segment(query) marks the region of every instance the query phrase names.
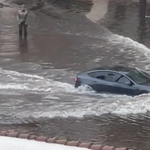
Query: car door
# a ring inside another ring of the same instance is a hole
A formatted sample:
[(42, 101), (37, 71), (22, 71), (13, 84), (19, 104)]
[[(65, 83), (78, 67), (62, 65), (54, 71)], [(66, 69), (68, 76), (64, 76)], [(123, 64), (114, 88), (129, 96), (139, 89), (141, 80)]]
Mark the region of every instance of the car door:
[(108, 89), (107, 87), (107, 92), (115, 94), (117, 93), (116, 90), (116, 84), (115, 84), (117, 80), (121, 77), (121, 74), (111, 71), (110, 71), (107, 76), (105, 80), (106, 80), (106, 82)]
[(137, 91), (136, 92), (136, 88), (133, 82), (128, 78), (124, 76), (123, 76), (115, 83), (114, 83), (117, 95), (118, 94), (122, 94), (131, 95), (135, 95)]
[(116, 93), (115, 85), (113, 83), (122, 75), (118, 74), (114, 73), (115, 72), (107, 71), (98, 71), (97, 73), (93, 74), (94, 79), (92, 79), (93, 81), (92, 88), (97, 91), (99, 92), (110, 93)]
[(91, 81), (91, 85), (90, 85), (95, 91), (100, 92), (106, 92), (108, 87), (107, 86), (105, 79), (108, 74), (108, 71), (96, 71), (94, 72), (93, 72), (89, 74), (92, 78)]

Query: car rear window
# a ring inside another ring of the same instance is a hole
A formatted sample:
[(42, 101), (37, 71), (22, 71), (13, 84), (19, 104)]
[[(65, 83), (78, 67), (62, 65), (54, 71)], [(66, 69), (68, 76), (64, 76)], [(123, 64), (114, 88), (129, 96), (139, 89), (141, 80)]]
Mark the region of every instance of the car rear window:
[(94, 78), (97, 78), (102, 79), (100, 78), (104, 79), (108, 74), (108, 72), (104, 71), (96, 71), (94, 72), (88, 73), (88, 75)]

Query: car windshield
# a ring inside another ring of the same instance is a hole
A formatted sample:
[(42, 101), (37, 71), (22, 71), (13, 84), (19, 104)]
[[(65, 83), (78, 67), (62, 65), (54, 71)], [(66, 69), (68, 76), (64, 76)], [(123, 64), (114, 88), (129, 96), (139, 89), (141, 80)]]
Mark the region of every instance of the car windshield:
[(150, 82), (150, 75), (149, 75), (146, 73), (142, 71), (135, 69), (131, 71), (126, 75), (129, 77), (138, 84), (145, 84), (149, 82)]

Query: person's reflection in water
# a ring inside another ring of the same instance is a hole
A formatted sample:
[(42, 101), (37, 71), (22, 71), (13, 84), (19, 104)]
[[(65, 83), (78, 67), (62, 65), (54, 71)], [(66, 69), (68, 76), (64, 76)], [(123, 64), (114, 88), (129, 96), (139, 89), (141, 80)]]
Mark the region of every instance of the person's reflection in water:
[(27, 38), (21, 39), (23, 38), (19, 38), (19, 49), (20, 53), (27, 53), (28, 51), (28, 43)]

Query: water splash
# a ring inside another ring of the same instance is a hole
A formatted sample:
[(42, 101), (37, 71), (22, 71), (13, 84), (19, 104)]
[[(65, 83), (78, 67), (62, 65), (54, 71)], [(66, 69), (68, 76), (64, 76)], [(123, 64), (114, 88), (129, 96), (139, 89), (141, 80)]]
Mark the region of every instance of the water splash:
[(143, 53), (146, 55), (144, 56), (148, 56), (149, 52), (150, 54), (150, 49), (144, 45), (136, 41), (135, 41), (128, 37), (120, 36), (122, 35), (113, 34), (107, 38), (110, 43), (114, 45), (121, 45), (125, 48), (127, 47), (131, 49), (138, 50)]

